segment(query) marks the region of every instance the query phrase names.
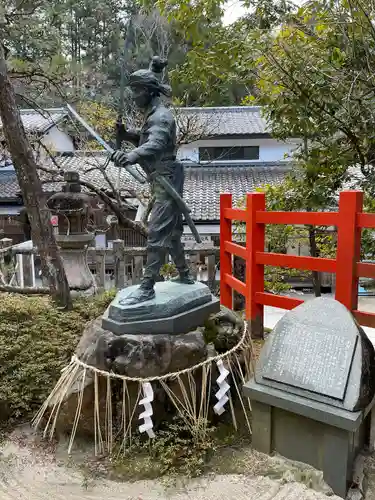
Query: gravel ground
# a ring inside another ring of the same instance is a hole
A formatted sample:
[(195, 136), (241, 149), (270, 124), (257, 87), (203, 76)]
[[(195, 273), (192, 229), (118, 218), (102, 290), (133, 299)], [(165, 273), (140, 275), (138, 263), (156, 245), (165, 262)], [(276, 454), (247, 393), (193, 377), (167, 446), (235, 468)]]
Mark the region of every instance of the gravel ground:
[(15, 433), (2, 444), (0, 450), (0, 500), (7, 500), (160, 500), (165, 499), (188, 500), (300, 500), (339, 500), (339, 497), (333, 496), (328, 497), (323, 493), (309, 489), (302, 483), (279, 481), (263, 476), (251, 477), (239, 474), (223, 475), (213, 475), (197, 480), (185, 481), (182, 487), (172, 486), (167, 487), (160, 481), (115, 482), (99, 478), (88, 478), (78, 469), (71, 465), (58, 463), (55, 453), (40, 446), (34, 446), (29, 438)]

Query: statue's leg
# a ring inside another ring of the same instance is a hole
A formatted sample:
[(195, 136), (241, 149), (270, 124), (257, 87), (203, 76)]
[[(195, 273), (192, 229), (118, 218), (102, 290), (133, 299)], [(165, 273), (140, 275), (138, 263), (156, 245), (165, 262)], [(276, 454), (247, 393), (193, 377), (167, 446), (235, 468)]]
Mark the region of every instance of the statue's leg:
[(159, 202), (155, 201), (150, 214), (148, 239), (147, 242), (147, 259), (145, 271), (142, 279), (140, 288), (149, 294), (153, 293), (155, 282), (159, 280), (160, 270), (165, 261), (166, 255), (166, 249), (164, 240), (161, 238), (163, 225), (163, 221), (165, 217), (163, 209), (163, 205)]
[(146, 266), (142, 280), (141, 287), (147, 289), (152, 288), (159, 277), (161, 268), (165, 262), (166, 258), (166, 249), (159, 247), (149, 247), (147, 253), (147, 259)]
[(189, 268), (186, 261), (185, 252), (180, 237), (172, 240), (172, 245), (170, 249), (170, 254), (179, 273), (179, 277), (172, 281), (177, 281), (186, 284), (194, 284), (195, 282), (194, 278), (190, 274)]
[(147, 260), (145, 271), (140, 286), (130, 295), (127, 298), (120, 301), (120, 305), (130, 305), (135, 304), (153, 299), (155, 296), (154, 286), (160, 272), (161, 267), (165, 261), (166, 250), (162, 248), (148, 247)]

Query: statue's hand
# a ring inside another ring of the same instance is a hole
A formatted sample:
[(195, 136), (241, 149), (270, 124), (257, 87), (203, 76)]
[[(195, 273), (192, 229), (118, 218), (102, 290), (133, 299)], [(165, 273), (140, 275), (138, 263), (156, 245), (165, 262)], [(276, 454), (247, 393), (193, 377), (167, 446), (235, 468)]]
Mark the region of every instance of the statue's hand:
[(111, 158), (111, 159), (116, 166), (119, 167), (125, 167), (125, 166), (130, 164), (129, 159), (127, 154), (122, 151), (119, 150), (119, 151), (114, 152)]

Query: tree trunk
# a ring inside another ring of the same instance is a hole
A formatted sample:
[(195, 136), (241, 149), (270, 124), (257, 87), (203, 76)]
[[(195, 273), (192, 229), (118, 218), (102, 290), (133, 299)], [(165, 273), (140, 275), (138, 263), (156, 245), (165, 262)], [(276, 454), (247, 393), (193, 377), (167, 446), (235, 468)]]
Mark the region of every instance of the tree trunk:
[[(309, 235), (310, 253), (311, 257), (319, 257), (319, 254), (316, 241), (316, 232), (314, 226), (309, 226), (308, 231)], [(314, 292), (316, 297), (321, 297), (321, 273), (316, 271), (312, 271), (313, 284)]]
[(37, 165), (31, 148), (26, 135), (16, 103), (14, 90), (8, 76), (6, 62), (2, 45), (2, 40), (0, 36), (0, 115), (3, 125), (4, 135), (11, 155), (26, 209), (29, 217), (32, 231), (41, 258), (42, 272), (48, 283), (53, 298), (61, 307), (71, 308), (72, 304), (68, 282), (49, 218), (49, 212), (42, 204), (43, 197), (42, 186), (37, 171)]

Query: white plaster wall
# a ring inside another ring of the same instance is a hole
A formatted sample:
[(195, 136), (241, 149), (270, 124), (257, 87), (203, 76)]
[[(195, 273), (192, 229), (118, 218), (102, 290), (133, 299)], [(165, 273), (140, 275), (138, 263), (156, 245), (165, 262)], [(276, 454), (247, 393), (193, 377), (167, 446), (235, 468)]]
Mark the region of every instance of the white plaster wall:
[(67, 152), (74, 152), (75, 149), (73, 143), (72, 139), (70, 138), (68, 134), (61, 130), (59, 130), (57, 126), (53, 126), (42, 138), (42, 143), (52, 151), (50, 152), (60, 152), (58, 153)]
[(7, 166), (3, 166), (5, 165), (5, 163), (0, 161), (0, 168), (1, 172), (7, 171), (10, 172), (14, 171), (14, 167), (13, 164), (7, 164)]
[[(258, 162), (267, 162), (287, 160), (286, 155), (289, 155), (298, 145), (298, 140), (291, 140), (287, 142), (281, 142), (274, 139), (266, 139), (213, 139), (197, 141), (187, 145), (182, 145), (178, 151), (178, 158), (182, 160), (189, 160), (195, 162), (199, 162), (199, 148), (204, 147), (210, 147), (219, 146), (223, 147), (246, 146), (259, 146), (259, 160), (249, 160), (250, 163)], [(222, 163), (227, 164), (229, 160), (223, 160)], [(241, 161), (241, 163), (246, 163), (246, 161)], [(233, 162), (238, 164), (238, 161)]]

